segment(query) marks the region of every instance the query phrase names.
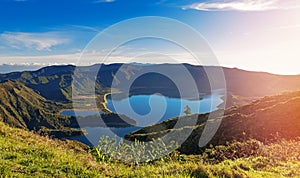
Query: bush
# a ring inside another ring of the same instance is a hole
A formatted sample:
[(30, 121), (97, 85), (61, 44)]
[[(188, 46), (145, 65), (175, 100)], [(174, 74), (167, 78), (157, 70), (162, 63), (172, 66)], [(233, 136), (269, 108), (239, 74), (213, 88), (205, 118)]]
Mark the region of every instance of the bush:
[(232, 160), (234, 160), (240, 158), (246, 158), (252, 156), (257, 156), (262, 154), (262, 151), (263, 143), (259, 141), (252, 139), (243, 142), (239, 142), (237, 141), (230, 143), (225, 144), (227, 145), (214, 146), (216, 147), (211, 146), (205, 150), (204, 154), (203, 154), (206, 159), (208, 162), (217, 163), (221, 162), (227, 159)]
[(115, 137), (113, 138), (107, 137), (101, 137), (98, 146), (95, 148), (98, 160), (107, 162), (112, 161), (122, 161), (126, 163), (131, 163), (138, 164), (142, 162), (151, 162), (158, 159), (162, 161), (166, 161), (175, 158), (180, 159), (180, 155), (172, 152), (177, 148), (177, 144), (173, 141), (168, 144), (164, 143), (161, 139), (159, 139), (149, 142), (143, 142), (136, 140), (133, 142), (121, 139), (118, 143)]
[(261, 142), (254, 139), (250, 139), (242, 142), (236, 141), (229, 143), (225, 145), (213, 146), (211, 144), (210, 148), (206, 148), (202, 156), (206, 162), (213, 163), (219, 163), (225, 160), (235, 160), (239, 158), (257, 157), (262, 156), (274, 161), (272, 162), (281, 161), (300, 161), (300, 139), (292, 140), (287, 140), (281, 139), (275, 143), (265, 144)]

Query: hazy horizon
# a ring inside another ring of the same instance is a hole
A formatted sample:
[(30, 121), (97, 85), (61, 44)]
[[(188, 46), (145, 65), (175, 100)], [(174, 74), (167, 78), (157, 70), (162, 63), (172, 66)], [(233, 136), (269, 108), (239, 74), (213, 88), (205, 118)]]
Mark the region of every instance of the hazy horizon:
[[(0, 64), (0, 74), (3, 74), (15, 72), (31, 71), (35, 71), (46, 67), (57, 66), (65, 66), (70, 65), (77, 66), (74, 64), (51, 64), (47, 65), (31, 64)], [(249, 70), (236, 67), (225, 66), (221, 66), (219, 67), (234, 69), (242, 70), (252, 72), (259, 72), (272, 74), (277, 75), (292, 75), (290, 76), (296, 75), (300, 75), (300, 71), (299, 73), (291, 74), (286, 74), (274, 73), (266, 71), (253, 70)], [(141, 63), (134, 62), (130, 63), (123, 63), (125, 64), (129, 64), (146, 65), (150, 65), (169, 64), (183, 64), (181, 63)], [(94, 63), (96, 64), (86, 65), (85, 66), (100, 65), (102, 64), (100, 63)], [(116, 64), (121, 64), (119, 63), (105, 63), (105, 65)], [(208, 66), (206, 65), (197, 65), (191, 64), (189, 65), (200, 66)], [(188, 63), (183, 63), (186, 64), (190, 64)], [(80, 66), (80, 67), (84, 67), (84, 66)], [(209, 64), (208, 68), (210, 66)]]

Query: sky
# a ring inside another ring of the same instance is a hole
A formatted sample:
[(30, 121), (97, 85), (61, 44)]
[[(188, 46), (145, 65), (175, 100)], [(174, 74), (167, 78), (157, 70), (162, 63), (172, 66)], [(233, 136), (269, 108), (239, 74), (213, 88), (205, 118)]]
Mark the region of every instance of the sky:
[[(220, 66), (235, 67), (247, 70), (269, 72), (279, 74), (300, 74), (300, 0), (173, 0), (39, 0), (0, 0), (0, 64), (37, 65), (76, 64), (85, 48), (94, 37), (102, 31), (115, 24), (128, 19), (146, 16), (157, 16), (171, 18), (188, 25), (201, 34), (209, 44), (217, 58)], [(129, 42), (119, 47), (109, 58), (105, 63), (123, 62), (158, 63), (177, 62), (197, 64), (186, 50), (166, 41), (157, 39), (142, 39)], [(100, 62), (93, 57), (107, 54), (105, 50), (88, 51), (92, 57), (83, 61), (87, 65)], [(178, 36), (189, 35), (178, 32)], [(132, 29), (144, 29), (139, 26)], [(111, 35), (112, 39), (117, 37)]]

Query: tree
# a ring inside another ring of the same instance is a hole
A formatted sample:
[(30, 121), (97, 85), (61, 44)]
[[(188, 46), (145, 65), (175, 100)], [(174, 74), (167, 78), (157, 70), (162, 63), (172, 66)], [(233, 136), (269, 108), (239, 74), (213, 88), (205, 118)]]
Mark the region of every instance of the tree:
[(187, 104), (186, 107), (185, 106), (184, 111), (185, 115), (191, 115), (192, 113), (191, 114), (191, 109)]

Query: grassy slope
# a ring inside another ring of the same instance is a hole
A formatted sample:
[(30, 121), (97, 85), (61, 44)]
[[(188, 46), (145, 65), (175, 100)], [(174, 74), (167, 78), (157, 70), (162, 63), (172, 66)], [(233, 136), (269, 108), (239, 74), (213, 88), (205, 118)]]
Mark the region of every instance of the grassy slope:
[[(136, 165), (124, 164), (117, 161), (103, 161), (97, 162), (95, 158), (86, 150), (89, 149), (80, 143), (69, 141), (59, 141), (40, 136), (24, 130), (10, 127), (0, 121), (0, 175), (5, 176), (16, 176), (21, 177), (25, 176), (44, 177), (116, 177), (191, 177), (216, 177), (223, 176), (231, 177), (235, 176), (242, 177), (269, 177), (300, 176), (298, 171), (300, 167), (299, 156), (300, 142), (285, 142), (280, 145), (266, 146), (263, 147), (267, 153), (275, 153), (270, 155), (258, 156), (250, 156), (233, 160), (229, 159), (216, 163), (209, 163), (210, 158), (206, 162), (207, 156), (203, 155), (192, 155), (188, 156), (184, 155), (171, 156), (167, 159), (154, 162)], [(287, 148), (299, 149), (294, 151), (295, 155), (290, 153)], [(282, 151), (284, 158), (277, 158), (280, 149)], [(281, 145), (287, 145), (286, 147)]]
[[(54, 115), (53, 111), (59, 109), (59, 106), (52, 103), (48, 102), (42, 97), (30, 89), (23, 85), (19, 83), (9, 81), (1, 84), (0, 85), (1, 94), (0, 112), (4, 122), (8, 123), (11, 125), (23, 128), (28, 128), (33, 129), (34, 125), (29, 124), (32, 122), (33, 118), (40, 121), (47, 118), (42, 118), (44, 117)], [(49, 126), (54, 125), (54, 123), (48, 123), (46, 122), (42, 124)]]
[(54, 141), (47, 138), (39, 136), (30, 132), (15, 128), (11, 128), (0, 121), (0, 166), (0, 175), (13, 175), (42, 176), (49, 175), (53, 176), (58, 175), (74, 175), (78, 174), (85, 175), (92, 175), (97, 173), (98, 167), (90, 155), (86, 154), (85, 147), (80, 144), (73, 142)]
[[(7, 123), (12, 126), (25, 129), (34, 130), (41, 130), (49, 132), (58, 131), (60, 135), (69, 134), (81, 134), (81, 132), (73, 130), (72, 131), (67, 127), (74, 123), (75, 119), (64, 116), (62, 116), (57, 113), (63, 106), (63, 105), (54, 102), (48, 101), (44, 98), (29, 88), (19, 82), (14, 82), (9, 81), (0, 84), (0, 117), (1, 115), (0, 121)], [(66, 131), (69, 130), (69, 133), (63, 133), (63, 131)]]

